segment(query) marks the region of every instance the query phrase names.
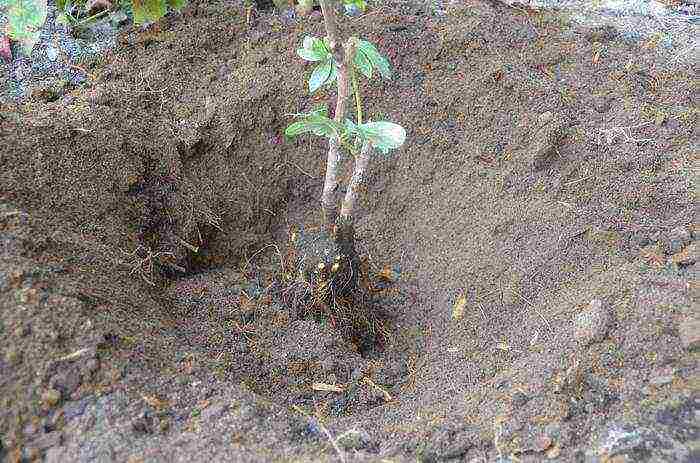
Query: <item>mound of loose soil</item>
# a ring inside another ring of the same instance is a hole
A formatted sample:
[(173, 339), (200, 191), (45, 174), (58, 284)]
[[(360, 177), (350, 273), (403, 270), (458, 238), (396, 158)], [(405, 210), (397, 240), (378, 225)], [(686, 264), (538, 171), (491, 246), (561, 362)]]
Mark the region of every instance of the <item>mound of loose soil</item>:
[(698, 314), (690, 308), (697, 291), (697, 227), (691, 169), (698, 137), (692, 69), (670, 64), (652, 43), (637, 44), (571, 27), (554, 14), (528, 12), (474, 1), (451, 8), (443, 19), (425, 16), (423, 7), (391, 4), (346, 22), (345, 31), (362, 35), (386, 52), (396, 71), (392, 82), (370, 82), (364, 95), (370, 117), (397, 121), (409, 130), (407, 146), (388, 158), (376, 156), (363, 198), (357, 231), (372, 297), (360, 308), (382, 316), (363, 337), (347, 336), (335, 320), (306, 308), (304, 287), (290, 278), (286, 248), (293, 230), (318, 226), (318, 203), (324, 168), (324, 144), (319, 140), (284, 141), (280, 136), (292, 113), (309, 110), (319, 101), (306, 95), (302, 76), (308, 72), (294, 50), (305, 34), (323, 34), (319, 15), (297, 20), (264, 13), (252, 21), (224, 2), (192, 2), (181, 19), (165, 19), (158, 30), (125, 33), (92, 86), (78, 91), (69, 105), (36, 100), (0, 115), (0, 398), (0, 453), (6, 460), (89, 461), (607, 461), (696, 461), (700, 456), (697, 384)]

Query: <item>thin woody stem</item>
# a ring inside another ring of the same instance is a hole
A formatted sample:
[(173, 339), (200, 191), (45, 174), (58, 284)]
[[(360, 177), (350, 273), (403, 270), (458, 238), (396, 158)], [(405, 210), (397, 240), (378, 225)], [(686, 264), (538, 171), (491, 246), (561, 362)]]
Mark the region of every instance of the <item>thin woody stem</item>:
[(355, 96), (356, 110), (357, 116), (357, 125), (362, 124), (363, 118), (362, 104), (362, 100), (360, 92), (356, 72), (351, 65), (349, 68), (352, 80), (353, 88)]
[(365, 143), (362, 148), (360, 154), (356, 157), (354, 171), (348, 186), (345, 197), (343, 201), (340, 213), (340, 219), (343, 223), (352, 224), (352, 218), (357, 200), (359, 187), (363, 180), (365, 172), (369, 163), (371, 148), (369, 144)]
[[(337, 123), (342, 124), (344, 119), (351, 85), (349, 71), (355, 50), (355, 41), (350, 39), (344, 47), (342, 60), (337, 46), (341, 43), (335, 19), (335, 10), (329, 0), (319, 0), (324, 17), (329, 44), (338, 66), (338, 76), (337, 80), (338, 90), (334, 118)], [(338, 181), (338, 172), (340, 141), (338, 137), (334, 137), (329, 140), (329, 148), (327, 157), (326, 172), (321, 202), (323, 223), (327, 230), (332, 232), (337, 218), (338, 208), (337, 203)]]
[(342, 43), (340, 37), (336, 20), (335, 10), (334, 5), (336, 0), (319, 0), (319, 1), (324, 19), (326, 32), (328, 37), (330, 47), (332, 52), (335, 52), (336, 46)]

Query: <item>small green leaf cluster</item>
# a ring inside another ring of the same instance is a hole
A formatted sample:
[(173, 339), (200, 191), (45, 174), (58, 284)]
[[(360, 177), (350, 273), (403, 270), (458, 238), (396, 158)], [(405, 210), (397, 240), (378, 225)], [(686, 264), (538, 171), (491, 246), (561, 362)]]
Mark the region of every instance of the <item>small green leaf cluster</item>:
[[(302, 47), (297, 50), (297, 54), (304, 60), (319, 63), (314, 69), (308, 83), (310, 93), (313, 93), (324, 85), (331, 85), (336, 82), (338, 66), (327, 39), (308, 36), (303, 39)], [(375, 67), (383, 77), (389, 79), (391, 75), (390, 66), (387, 60), (381, 55), (373, 44), (364, 40), (357, 40), (357, 50), (354, 56), (353, 64), (356, 69), (368, 78), (371, 78)]]
[(8, 20), (7, 27), (7, 35), (13, 40), (18, 41), (26, 53), (30, 54), (39, 37), (47, 16), (47, 0), (0, 0), (0, 10), (6, 14)]
[[(26, 53), (30, 54), (34, 46), (38, 42), (41, 31), (47, 17), (47, 0), (0, 0), (0, 11), (7, 16), (7, 35), (13, 40), (20, 43)], [(168, 8), (179, 10), (186, 6), (187, 0), (130, 0), (135, 24), (157, 21), (166, 14)], [(85, 19), (79, 19), (79, 13), (75, 13), (75, 5), (86, 2), (79, 0), (57, 0), (57, 6), (60, 12), (58, 21), (74, 27), (83, 26), (102, 15), (102, 12)]]
[[(346, 118), (342, 125), (328, 117), (328, 109), (324, 106), (307, 113), (292, 115), (300, 119), (289, 126), (285, 131), (286, 137), (291, 138), (304, 133), (310, 133), (328, 138), (336, 138), (355, 155), (359, 145), (368, 144), (384, 154), (401, 146), (405, 141), (406, 133), (404, 128), (394, 123), (383, 121), (361, 123), (361, 111), (358, 115), (358, 123)], [(331, 50), (327, 39), (308, 36), (303, 39), (302, 47), (297, 50), (297, 54), (306, 61), (318, 63), (312, 72), (308, 82), (309, 93), (313, 93), (324, 86), (331, 86), (337, 82), (339, 66)], [(390, 79), (392, 75), (388, 60), (380, 54), (375, 46), (366, 40), (354, 39), (356, 47), (352, 60), (353, 68), (352, 72), (357, 71), (370, 80), (377, 70), (383, 78)]]
[[(385, 154), (391, 150), (399, 147), (404, 143), (406, 136), (405, 130), (399, 125), (389, 122), (369, 122), (357, 124), (346, 118), (344, 124), (340, 124), (328, 117), (328, 110), (326, 106), (322, 106), (308, 113), (293, 115), (301, 119), (293, 123), (285, 130), (285, 134), (289, 139), (307, 132), (327, 138), (338, 138), (344, 146), (354, 153), (359, 142), (366, 143)], [(355, 139), (356, 143), (350, 144), (349, 139)]]

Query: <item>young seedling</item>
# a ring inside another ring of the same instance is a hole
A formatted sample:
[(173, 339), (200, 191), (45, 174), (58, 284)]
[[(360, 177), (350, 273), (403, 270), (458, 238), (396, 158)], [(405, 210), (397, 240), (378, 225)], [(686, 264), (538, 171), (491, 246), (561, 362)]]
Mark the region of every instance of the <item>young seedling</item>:
[[(364, 121), (363, 104), (358, 80), (358, 74), (370, 79), (377, 73), (390, 80), (391, 72), (389, 63), (372, 43), (352, 36), (341, 45), (335, 18), (335, 11), (330, 0), (320, 0), (326, 28), (327, 37), (321, 38), (310, 36), (305, 37), (297, 53), (304, 60), (317, 63), (308, 80), (309, 93), (313, 93), (324, 87), (335, 87), (337, 91), (336, 107), (333, 119), (329, 118), (327, 106), (322, 106), (306, 114), (294, 114), (299, 120), (287, 127), (284, 134), (290, 138), (309, 132), (329, 139), (326, 173), (321, 202), (324, 224), (330, 233), (338, 226), (351, 226), (358, 193), (358, 188), (364, 177), (372, 150), (376, 149), (384, 154), (403, 145), (406, 135), (404, 128), (397, 124), (386, 121)], [(341, 147), (350, 153), (355, 161), (354, 170), (338, 215), (337, 195), (338, 185), (338, 167)], [(354, 94), (355, 120), (344, 117), (350, 94)], [(354, 0), (348, 3), (364, 8), (364, 1)]]
[[(319, 0), (324, 19), (326, 38), (306, 36), (297, 52), (302, 59), (316, 64), (308, 81), (309, 92), (314, 93), (325, 87), (335, 88), (337, 92), (335, 111), (331, 119), (326, 105), (304, 114), (293, 114), (298, 120), (286, 128), (285, 137), (292, 138), (307, 132), (327, 138), (329, 142), (325, 178), (321, 200), (322, 217), (327, 245), (320, 255), (334, 259), (324, 263), (323, 258), (317, 266), (322, 273), (330, 270), (329, 280), (344, 280), (344, 289), (341, 293), (345, 294), (355, 286), (358, 272), (354, 247), (354, 216), (360, 184), (363, 180), (373, 149), (385, 154), (402, 146), (406, 138), (406, 130), (393, 122), (365, 120), (359, 81), (360, 75), (370, 79), (377, 74), (386, 79), (391, 77), (390, 65), (373, 44), (356, 37), (341, 40), (336, 19), (336, 7), (338, 2), (334, 0)], [(354, 159), (354, 168), (342, 204), (338, 204), (338, 171), (341, 149), (349, 153)], [(351, 94), (353, 95), (355, 119), (347, 118), (346, 112)], [(364, 10), (364, 0), (345, 0), (345, 3)], [(340, 292), (336, 288), (321, 279), (319, 286), (329, 288), (332, 295)], [(340, 271), (341, 261), (351, 262)]]

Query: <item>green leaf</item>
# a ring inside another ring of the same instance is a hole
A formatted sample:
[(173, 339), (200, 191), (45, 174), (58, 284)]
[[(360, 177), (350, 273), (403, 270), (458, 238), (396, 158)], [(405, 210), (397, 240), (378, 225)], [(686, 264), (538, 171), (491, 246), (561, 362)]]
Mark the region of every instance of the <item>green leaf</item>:
[(40, 36), (41, 30), (46, 20), (47, 14), (47, 0), (5, 0), (1, 3), (7, 8), (6, 13), (8, 21), (7, 28), (7, 33), (10, 38), (20, 43), (25, 52), (29, 55)]
[(346, 5), (351, 5), (356, 7), (363, 12), (366, 11), (366, 1), (364, 0), (345, 0), (342, 2)]
[(166, 14), (167, 8), (166, 0), (132, 0), (133, 4), (134, 24), (142, 24), (148, 22), (154, 22), (158, 20)]
[(302, 47), (297, 49), (297, 53), (302, 59), (313, 62), (317, 61), (321, 61), (323, 59), (323, 55), (314, 50), (313, 46), (315, 38), (311, 36), (306, 36), (302, 43)]
[(316, 51), (305, 49), (307, 48), (300, 48), (298, 49), (297, 50), (297, 54), (303, 59), (307, 61), (315, 62), (320, 61), (324, 58), (315, 52)]
[(302, 59), (314, 62), (327, 60), (331, 53), (322, 40), (312, 36), (306, 36), (303, 41), (301, 48), (297, 49), (297, 53)]
[(311, 50), (313, 47), (314, 41), (317, 40), (314, 36), (305, 36), (302, 43), (303, 48)]
[(320, 104), (313, 110), (309, 113), (308, 112), (308, 116), (313, 116), (328, 117), (328, 108), (326, 104)]
[(301, 134), (310, 132), (318, 136), (323, 136), (327, 138), (332, 138), (338, 136), (341, 128), (337, 123), (325, 116), (312, 114), (299, 121), (293, 123), (285, 129), (285, 136), (288, 138), (292, 138)]
[(358, 40), (358, 49), (362, 51), (371, 62), (374, 67), (378, 69), (382, 76), (388, 80), (391, 76), (391, 72), (390, 65), (387, 59), (381, 55), (373, 44), (365, 40)]
[(326, 81), (326, 85), (330, 86), (334, 84), (337, 80), (338, 74), (337, 69), (337, 65), (336, 67), (335, 62), (332, 61), (331, 73)]
[(372, 64), (368, 57), (363, 51), (358, 49), (355, 54), (353, 61), (355, 65), (358, 70), (369, 79), (372, 77)]
[(343, 129), (343, 126), (328, 118), (328, 111), (327, 106), (323, 105), (318, 107), (309, 113), (294, 115), (302, 120), (292, 123), (285, 131), (285, 137), (291, 138), (304, 133), (310, 132), (316, 135), (331, 138), (338, 136)]
[(309, 80), (309, 89), (310, 93), (313, 93), (325, 83), (328, 79), (330, 77), (333, 66), (332, 61), (326, 61), (317, 66), (314, 70)]
[(72, 23), (71, 22), (67, 15), (63, 13), (59, 13), (57, 16), (56, 21), (57, 22), (60, 24), (64, 24), (64, 25), (68, 26)]
[(379, 121), (381, 122), (368, 122), (357, 126), (357, 131), (361, 133), (362, 137), (374, 147), (386, 155), (389, 150), (399, 148), (405, 142), (406, 136), (405, 129), (399, 125), (391, 122)]
[(167, 0), (168, 2), (168, 6), (169, 6), (173, 9), (178, 10), (182, 9), (187, 4), (187, 0)]

